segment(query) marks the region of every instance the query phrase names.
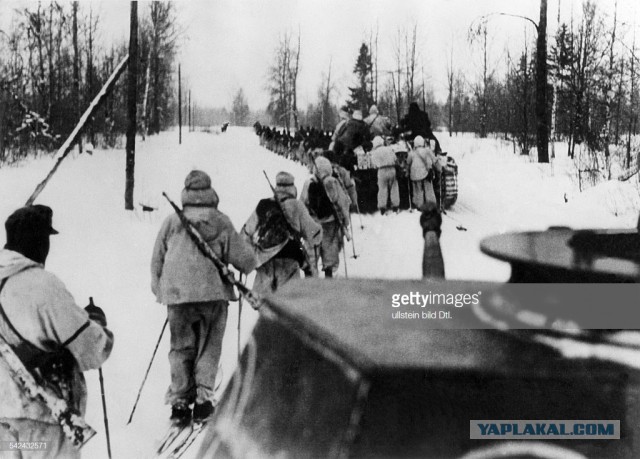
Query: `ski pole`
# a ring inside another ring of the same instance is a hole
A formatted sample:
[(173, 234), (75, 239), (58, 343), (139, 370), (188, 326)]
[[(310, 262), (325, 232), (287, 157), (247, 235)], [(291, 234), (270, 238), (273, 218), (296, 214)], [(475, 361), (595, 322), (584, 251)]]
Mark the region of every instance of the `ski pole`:
[(314, 252), (314, 257), (312, 271), (312, 277), (314, 274), (319, 277), (318, 268), (318, 260), (319, 256), (318, 254), (319, 248), (318, 244), (313, 246)]
[(348, 279), (347, 264), (347, 260), (345, 246), (343, 241), (343, 246), (342, 248), (344, 261), (345, 275), (345, 279)]
[(138, 403), (145, 383), (149, 373), (158, 348), (168, 322), (168, 317), (164, 323), (159, 337), (155, 347), (150, 361), (142, 382), (139, 390), (127, 424), (127, 425), (131, 423), (132, 419)]
[[(105, 390), (103, 372), (101, 366), (98, 370), (99, 376), (99, 382), (100, 386), (102, 403), (104, 418), (105, 430), (107, 446), (107, 450), (109, 459), (112, 457), (111, 453), (110, 438), (108, 418), (106, 402)], [(93, 301), (93, 297), (89, 297), (89, 306), (95, 306)]]
[(413, 212), (412, 201), (412, 186), (411, 181), (409, 176), (407, 176), (407, 180), (409, 196), (409, 208), (410, 212)]
[[(355, 238), (355, 234), (352, 234), (352, 238), (351, 240), (352, 244), (352, 248), (353, 254), (352, 258), (357, 259), (358, 255), (356, 254), (355, 245), (355, 241), (354, 243)], [(351, 214), (349, 214), (349, 219), (351, 228), (353, 228), (351, 216)]]
[(356, 198), (356, 208), (358, 213), (360, 224), (361, 230), (365, 229), (364, 228), (364, 226), (362, 222), (361, 213), (359, 207), (358, 201)]
[[(241, 358), (241, 318), (243, 302), (243, 296), (239, 294), (238, 310), (238, 314), (237, 335), (237, 342), (238, 364), (239, 369)], [(239, 281), (242, 283), (243, 282), (242, 277), (242, 272), (239, 277)]]
[(109, 426), (105, 394), (103, 373), (102, 368), (99, 368), (99, 379), (101, 391), (102, 402), (104, 417), (105, 430), (107, 445), (107, 450), (109, 459), (112, 457), (111, 450), (110, 441)]
[[(356, 208), (359, 218), (361, 230), (365, 229), (364, 228), (364, 226), (362, 222), (361, 214), (359, 206), (359, 199), (357, 198), (356, 197), (355, 202)], [(354, 179), (354, 187), (355, 185), (356, 181)], [(357, 193), (357, 187), (356, 189), (356, 195)]]

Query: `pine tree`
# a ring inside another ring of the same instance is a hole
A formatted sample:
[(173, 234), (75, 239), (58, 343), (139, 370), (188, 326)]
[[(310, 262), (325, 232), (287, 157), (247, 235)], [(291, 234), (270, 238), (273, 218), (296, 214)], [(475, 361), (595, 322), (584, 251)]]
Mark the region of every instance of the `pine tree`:
[(358, 57), (354, 69), (354, 74), (357, 76), (358, 86), (354, 87), (349, 87), (350, 93), (350, 99), (347, 103), (348, 107), (353, 110), (361, 110), (363, 114), (367, 113), (369, 107), (374, 104), (370, 89), (372, 82), (373, 71), (372, 58), (371, 54), (367, 45), (363, 43), (360, 48)]

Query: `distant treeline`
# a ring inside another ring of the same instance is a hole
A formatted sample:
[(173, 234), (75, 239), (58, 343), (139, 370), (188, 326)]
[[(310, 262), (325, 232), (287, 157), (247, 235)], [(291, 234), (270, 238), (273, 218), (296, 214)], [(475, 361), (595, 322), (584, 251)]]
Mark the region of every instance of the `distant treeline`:
[[(54, 149), (61, 144), (74, 127), (81, 115), (128, 50), (127, 38), (115, 44), (101, 28), (101, 22), (90, 2), (25, 2), (26, 7), (15, 11), (10, 28), (0, 32), (0, 162), (12, 162), (32, 152)], [(175, 5), (170, 2), (147, 2), (139, 10), (139, 38), (138, 111), (139, 131), (151, 134), (159, 132), (174, 122), (177, 104), (174, 62), (180, 31), (176, 21)], [(102, 108), (94, 115), (84, 133), (85, 141), (104, 146), (115, 146), (126, 130), (126, 79), (122, 77)]]
[[(355, 84), (343, 100), (337, 100), (331, 62), (319, 78), (317, 101), (303, 108), (297, 106), (296, 82), (299, 58), (305, 41), (284, 32), (273, 54), (272, 65), (266, 81), (271, 97), (267, 110), (270, 119), (262, 124), (281, 126), (287, 129), (304, 125), (323, 130), (333, 129), (337, 122), (338, 107), (343, 105), (362, 111), (365, 117), (372, 103), (395, 124), (405, 114), (409, 104), (415, 101), (429, 113), (434, 129), (444, 128), (450, 132), (475, 132), (480, 138), (494, 132), (512, 140), (521, 154), (528, 154), (536, 145), (536, 38), (535, 33), (518, 55), (504, 54), (499, 58), (492, 53), (493, 34), (500, 24), (491, 21), (491, 14), (470, 25), (467, 44), (479, 61), (474, 71), (463, 71), (453, 48), (437, 49), (434, 43), (429, 49), (419, 49), (418, 23), (397, 30), (397, 36), (388, 43), (396, 58), (395, 69), (378, 70), (378, 33), (376, 28), (357, 51), (353, 71)], [(617, 4), (607, 6), (611, 11), (606, 11), (594, 0), (584, 0), (580, 9), (573, 12), (571, 20), (560, 24), (556, 31), (548, 31), (546, 59), (549, 70), (547, 89), (547, 121), (552, 139), (568, 142), (567, 154), (573, 158), (578, 144), (591, 154), (594, 168), (608, 167), (613, 152), (625, 151), (623, 157), (616, 160), (628, 168), (634, 161), (633, 137), (638, 133), (638, 103), (640, 99), (640, 86), (638, 82), (638, 51), (632, 25), (618, 17)], [(425, 81), (423, 58), (444, 50), (451, 54), (446, 68), (429, 68), (429, 74), (446, 76), (447, 96), (443, 104), (436, 102), (432, 91)], [(524, 28), (532, 25), (522, 17), (510, 20), (521, 21)]]

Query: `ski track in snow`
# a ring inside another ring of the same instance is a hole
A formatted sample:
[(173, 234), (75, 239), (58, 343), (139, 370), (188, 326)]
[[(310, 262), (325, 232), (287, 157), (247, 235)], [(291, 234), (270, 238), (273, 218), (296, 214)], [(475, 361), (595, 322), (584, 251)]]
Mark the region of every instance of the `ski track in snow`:
[[(61, 233), (53, 238), (47, 268), (60, 276), (81, 307), (87, 304), (90, 295), (106, 312), (110, 327), (115, 333), (115, 349), (103, 368), (105, 381), (113, 457), (150, 457), (168, 424), (169, 407), (164, 404), (164, 393), (169, 382), (168, 336), (163, 337), (131, 425), (125, 425), (165, 318), (167, 309), (156, 303), (150, 291), (150, 255), (161, 222), (173, 211), (161, 195), (164, 190), (177, 203), (188, 171), (197, 168), (208, 172), (220, 199), (219, 209), (228, 215), (238, 231), (259, 200), (272, 194), (262, 173), (264, 169), (272, 181), (278, 171), (286, 170), (294, 174), (299, 192), (309, 175), (306, 168), (262, 148), (251, 128), (229, 128), (225, 134), (183, 133), (183, 145), (178, 145), (178, 132), (167, 132), (136, 143), (135, 212), (124, 211), (125, 150), (96, 150), (93, 155), (71, 153), (36, 201), (54, 208), (54, 225)], [(498, 140), (440, 134), (441, 144), (459, 164), (459, 194), (457, 203), (443, 217), (442, 246), (448, 278), (506, 282), (510, 272), (508, 265), (485, 256), (479, 251), (479, 241), (488, 236), (509, 231), (542, 230), (549, 226), (634, 228), (640, 205), (637, 182), (610, 182), (578, 194), (570, 162), (559, 158), (551, 165), (540, 165), (513, 154), (511, 144)], [(352, 215), (355, 248), (358, 258), (354, 260), (351, 242), (345, 245), (349, 277), (420, 279), (421, 275), (422, 243), (418, 212), (404, 211), (397, 215), (362, 215), (363, 230), (357, 213)], [(43, 157), (0, 169), (0, 216), (3, 220), (24, 202), (54, 164), (53, 157)], [(83, 450), (83, 457), (107, 458), (98, 371), (86, 372), (89, 394), (87, 420), (99, 433)], [(232, 302), (223, 347), (222, 365), (225, 383), (230, 378), (236, 363), (237, 304)], [(242, 338), (245, 343), (258, 316), (245, 302), (242, 317)], [(153, 212), (142, 212), (140, 203), (159, 209)], [(344, 259), (337, 274), (344, 277)], [(467, 231), (456, 230), (457, 225), (467, 227)], [(200, 445), (193, 444), (191, 456)]]

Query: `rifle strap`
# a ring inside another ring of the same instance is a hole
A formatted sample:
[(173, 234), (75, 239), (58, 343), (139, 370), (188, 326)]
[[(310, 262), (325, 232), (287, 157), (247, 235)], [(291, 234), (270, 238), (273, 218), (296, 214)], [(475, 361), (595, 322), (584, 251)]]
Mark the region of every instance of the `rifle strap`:
[[(11, 331), (18, 339), (26, 345), (30, 354), (37, 354), (43, 352), (32, 343), (24, 338), (18, 331), (15, 327), (12, 322), (8, 317), (0, 301), (0, 315)], [(4, 278), (0, 284), (0, 294), (8, 279), (9, 278)]]
[[(39, 348), (28, 340), (17, 330), (12, 322), (9, 318), (0, 301), (0, 315), (10, 329), (16, 336), (21, 341), (26, 344), (29, 348), (30, 353), (37, 355), (38, 354), (48, 353)], [(78, 337), (90, 324), (90, 320), (88, 320), (65, 341), (60, 344), (60, 349), (64, 348)], [(4, 278), (0, 284), (0, 294), (8, 279), (9, 278)]]

